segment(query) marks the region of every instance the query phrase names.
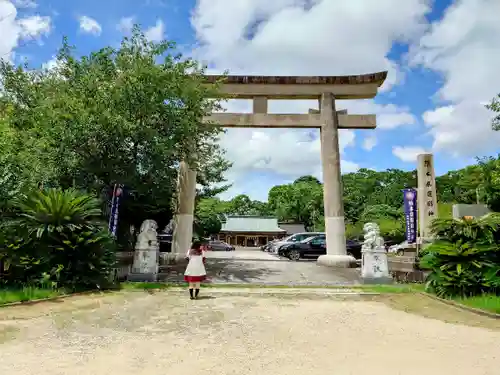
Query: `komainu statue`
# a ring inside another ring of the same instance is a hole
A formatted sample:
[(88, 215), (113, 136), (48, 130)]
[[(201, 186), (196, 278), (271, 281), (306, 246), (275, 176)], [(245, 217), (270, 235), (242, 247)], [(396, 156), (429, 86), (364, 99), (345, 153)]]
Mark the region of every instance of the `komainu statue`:
[(364, 241), (362, 247), (362, 269), (361, 271), (363, 282), (368, 283), (387, 283), (392, 282), (392, 278), (389, 275), (387, 253), (384, 244), (384, 240), (380, 235), (380, 231), (379, 226), (375, 223), (366, 223), (363, 228), (364, 234)]
[(157, 234), (158, 224), (153, 220), (145, 220), (142, 224), (138, 235), (135, 247), (134, 258), (132, 272), (129, 278), (133, 281), (156, 281), (158, 273), (159, 243), (158, 244)]

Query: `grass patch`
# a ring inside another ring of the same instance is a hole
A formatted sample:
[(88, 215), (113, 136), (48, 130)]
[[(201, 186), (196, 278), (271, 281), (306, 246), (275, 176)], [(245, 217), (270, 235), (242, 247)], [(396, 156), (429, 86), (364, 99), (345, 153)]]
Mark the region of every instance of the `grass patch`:
[(467, 298), (453, 298), (453, 301), (457, 302), (466, 306), (493, 313), (500, 314), (500, 296), (485, 294), (485, 295), (469, 297)]
[(63, 291), (52, 289), (44, 289), (33, 287), (22, 287), (24, 288), (9, 289), (11, 288), (0, 289), (0, 305), (18, 302), (24, 302), (41, 299), (51, 298), (59, 296), (66, 293)]

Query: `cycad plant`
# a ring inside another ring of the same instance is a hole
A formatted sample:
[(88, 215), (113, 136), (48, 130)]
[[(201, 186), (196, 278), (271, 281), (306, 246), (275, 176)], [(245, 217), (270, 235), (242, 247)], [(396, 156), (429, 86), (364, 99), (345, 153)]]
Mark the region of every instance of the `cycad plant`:
[(445, 239), (451, 242), (455, 242), (459, 241), (466, 242), (471, 242), (492, 243), (498, 242), (500, 231), (500, 213), (492, 213), (479, 218), (467, 219), (462, 219), (446, 218), (433, 220), (431, 224), (431, 231), (436, 237)]
[(500, 293), (500, 244), (498, 240), (500, 229), (500, 214), (491, 214), (477, 219), (435, 219), (431, 226), (431, 231), (439, 239), (426, 247), (425, 252), (419, 263), (420, 268), (430, 270), (426, 285), (427, 290), (431, 291), (442, 297), (461, 296), (467, 296), (485, 293)]
[(454, 243), (449, 241), (438, 241), (428, 246), (428, 253), (420, 260), (419, 267), (423, 269), (429, 269), (431, 272), (426, 281), (426, 289), (431, 291), (441, 297), (458, 296), (469, 296), (492, 291), (492, 286), (491, 281), (486, 276), (486, 272), (492, 269), (496, 266), (494, 260), (493, 254), (498, 251), (497, 246), (490, 244), (473, 244), (469, 242), (464, 243), (460, 240)]
[(68, 230), (73, 230), (90, 225), (98, 227), (103, 225), (100, 201), (94, 197), (77, 191), (72, 189), (65, 190), (57, 189), (49, 189), (45, 190), (37, 190), (14, 200), (13, 205), (18, 213), (18, 217), (15, 221), (17, 226), (26, 230), (30, 236), (34, 234), (37, 238), (41, 238), (46, 235), (56, 234)]
[(5, 257), (10, 265), (8, 274), (11, 282), (29, 283), (48, 282), (74, 290), (101, 287), (106, 284), (114, 265), (114, 241), (106, 231), (106, 223), (102, 220), (99, 200), (93, 197), (75, 190), (48, 189), (43, 191), (35, 191), (13, 201), (16, 216), (10, 225), (16, 228), (16, 236), (6, 246)]

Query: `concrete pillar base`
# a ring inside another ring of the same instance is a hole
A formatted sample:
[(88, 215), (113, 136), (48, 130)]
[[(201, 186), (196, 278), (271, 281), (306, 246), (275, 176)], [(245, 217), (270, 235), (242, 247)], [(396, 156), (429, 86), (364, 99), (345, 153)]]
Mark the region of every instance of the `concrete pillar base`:
[(349, 255), (332, 255), (328, 254), (326, 255), (321, 255), (317, 260), (318, 265), (330, 267), (335, 268), (349, 268), (356, 264), (356, 259)]
[(373, 285), (387, 285), (394, 284), (394, 281), (392, 277), (362, 277), (361, 280), (362, 284)]

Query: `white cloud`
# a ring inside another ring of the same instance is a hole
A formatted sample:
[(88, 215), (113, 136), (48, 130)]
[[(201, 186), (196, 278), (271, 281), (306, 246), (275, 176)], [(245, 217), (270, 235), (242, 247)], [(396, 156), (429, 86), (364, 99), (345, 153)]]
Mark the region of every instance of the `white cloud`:
[(420, 153), (421, 154), (428, 152), (423, 148), (418, 146), (409, 146), (405, 147), (397, 146), (392, 148), (392, 153), (401, 160), (405, 162), (415, 162), (417, 161), (417, 157)]
[[(383, 87), (386, 91), (403, 80), (404, 76), (398, 64), (387, 57), (394, 41), (411, 41), (419, 38), (425, 30), (426, 22), (424, 16), (429, 10), (428, 0), (382, 0), (378, 1), (364, 0), (238, 0), (198, 0), (192, 21), (200, 47), (193, 52), (196, 58), (209, 64), (218, 72), (228, 69), (231, 74), (280, 75), (337, 75), (369, 73), (384, 70), (389, 70), (389, 76)], [(235, 184), (234, 192), (246, 190), (240, 187), (248, 173), (260, 168), (293, 177), (303, 174), (317, 174), (320, 169), (319, 140), (307, 135), (311, 132), (296, 130), (267, 130), (233, 129), (223, 137), (222, 145), (227, 146), (228, 157), (235, 165), (227, 178)], [(407, 109), (391, 105), (380, 105), (371, 100), (339, 103), (339, 107), (348, 109), (350, 113), (377, 113), (379, 129), (390, 129), (415, 123), (415, 119)], [(274, 112), (291, 113), (307, 113), (307, 109), (318, 105), (314, 102), (300, 101), (280, 101), (272, 105)], [(342, 150), (355, 142), (355, 132), (343, 131), (341, 136)], [(343, 172), (359, 167), (356, 163), (343, 160)], [(263, 187), (253, 186), (252, 193), (261, 196)]]
[(426, 112), (423, 117), (434, 139), (433, 150), (446, 152), (452, 155), (466, 157), (486, 154), (497, 151), (500, 143), (500, 132), (491, 131), (491, 122), (492, 114), (484, 107), (484, 103), (492, 99), (500, 90), (500, 76), (497, 71), (500, 64), (500, 24), (499, 20), (500, 2), (493, 0), (463, 0), (457, 2), (448, 8), (442, 20), (433, 24), (417, 45), (412, 48), (410, 55), (411, 63), (421, 64), (442, 74), (444, 82), (436, 97), (447, 102), (445, 106), (440, 104), (434, 109)]
[(129, 17), (125, 17), (121, 18), (117, 26), (117, 28), (120, 32), (125, 33), (129, 33), (132, 31), (134, 24), (135, 20), (135, 16), (131, 16)]
[(13, 3), (17, 8), (35, 8), (39, 5), (33, 0), (14, 0)]
[(86, 16), (83, 16), (79, 17), (79, 24), (80, 30), (86, 33), (92, 34), (97, 36), (101, 34), (102, 30), (102, 28), (100, 24), (94, 19), (90, 17)]
[(37, 38), (42, 35), (45, 35), (49, 33), (51, 29), (51, 18), (47, 16), (42, 16), (36, 15), (28, 17), (17, 20), (20, 28), (20, 36), (23, 38)]
[(2, 36), (0, 39), (0, 59), (11, 59), (13, 51), (18, 45), (21, 39), (25, 39), (25, 44), (29, 43), (31, 39), (37, 39), (40, 37), (49, 33), (51, 29), (51, 21), (50, 17), (45, 17), (40, 15), (21, 18), (17, 18), (17, 10), (14, 4), (11, 1), (3, 0), (0, 3), (0, 35)]
[(55, 70), (59, 68), (60, 68), (60, 64), (56, 56), (53, 56), (52, 58), (44, 63), (42, 63), (42, 69), (45, 69), (51, 71)]
[(158, 20), (155, 25), (147, 29), (144, 33), (145, 37), (150, 41), (155, 42), (159, 42), (163, 40), (164, 40), (165, 28), (165, 26), (162, 20)]
[(374, 136), (369, 136), (371, 137), (366, 137), (363, 142), (363, 144), (362, 146), (365, 150), (370, 151), (377, 145), (377, 138)]

